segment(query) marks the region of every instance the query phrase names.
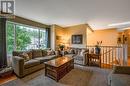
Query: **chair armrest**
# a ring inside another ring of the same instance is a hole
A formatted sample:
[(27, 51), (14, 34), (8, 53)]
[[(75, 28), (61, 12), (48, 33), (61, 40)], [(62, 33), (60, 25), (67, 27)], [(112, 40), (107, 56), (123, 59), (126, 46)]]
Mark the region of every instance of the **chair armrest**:
[(129, 74), (130, 76), (130, 66), (116, 66), (114, 67), (112, 72), (115, 74)]
[(87, 54), (87, 52), (86, 52), (84, 53), (83, 54), (83, 64), (86, 65), (88, 61)]
[(13, 56), (12, 60), (12, 64), (14, 71), (16, 74), (17, 75), (20, 77), (22, 77), (24, 73), (24, 58), (17, 56)]

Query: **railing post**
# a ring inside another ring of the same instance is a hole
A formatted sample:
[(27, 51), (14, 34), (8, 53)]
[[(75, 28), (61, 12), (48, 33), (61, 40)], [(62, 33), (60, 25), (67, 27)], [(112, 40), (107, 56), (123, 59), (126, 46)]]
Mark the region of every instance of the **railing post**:
[(127, 44), (123, 44), (123, 65), (126, 66), (127, 66), (128, 55), (127, 50)]

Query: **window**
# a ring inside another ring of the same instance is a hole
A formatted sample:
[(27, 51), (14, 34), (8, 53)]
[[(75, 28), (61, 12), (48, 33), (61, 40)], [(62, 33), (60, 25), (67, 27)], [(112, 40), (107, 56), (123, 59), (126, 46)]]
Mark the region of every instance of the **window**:
[(22, 50), (37, 49), (43, 49), (47, 48), (47, 40), (48, 42), (47, 37), (48, 39), (47, 34), (47, 30), (43, 28), (44, 29), (35, 27), (25, 25), (12, 22), (9, 22), (8, 20), (7, 25), (7, 31), (6, 29), (7, 37), (7, 51), (8, 55), (12, 55), (12, 51), (15, 50)]
[(7, 50), (8, 54), (11, 54), (12, 52), (15, 48), (14, 44), (15, 46), (14, 42), (15, 44), (15, 37), (14, 33), (15, 29), (14, 28), (14, 24), (12, 23), (8, 23), (6, 27), (7, 27), (6, 31), (7, 35), (6, 34), (7, 38), (6, 37), (7, 41), (7, 44), (6, 42), (7, 46)]

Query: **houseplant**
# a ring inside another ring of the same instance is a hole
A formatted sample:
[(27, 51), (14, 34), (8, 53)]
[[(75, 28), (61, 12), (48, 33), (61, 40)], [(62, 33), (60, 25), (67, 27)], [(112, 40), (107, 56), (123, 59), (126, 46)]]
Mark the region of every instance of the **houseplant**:
[(61, 51), (63, 51), (65, 47), (65, 45), (61, 44), (59, 44), (59, 47)]

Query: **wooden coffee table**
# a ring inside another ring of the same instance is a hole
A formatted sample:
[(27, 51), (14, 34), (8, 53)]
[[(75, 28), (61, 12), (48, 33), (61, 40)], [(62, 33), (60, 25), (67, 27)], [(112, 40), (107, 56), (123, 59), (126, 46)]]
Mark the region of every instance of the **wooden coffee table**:
[(70, 71), (74, 68), (74, 59), (69, 57), (58, 57), (58, 58), (45, 62), (45, 76), (49, 77), (57, 81), (57, 82)]

